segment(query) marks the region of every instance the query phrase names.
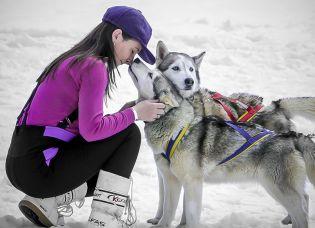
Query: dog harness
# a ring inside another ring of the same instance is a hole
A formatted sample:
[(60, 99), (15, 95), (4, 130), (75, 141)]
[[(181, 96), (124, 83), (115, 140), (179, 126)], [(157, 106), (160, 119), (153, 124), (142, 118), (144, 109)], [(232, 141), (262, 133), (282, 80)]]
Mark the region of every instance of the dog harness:
[[(237, 156), (241, 153), (251, 148), (255, 145), (262, 141), (266, 138), (273, 133), (273, 132), (266, 129), (262, 129), (262, 131), (256, 135), (252, 136), (243, 129), (241, 127), (237, 126), (237, 122), (247, 122), (251, 120), (263, 106), (261, 105), (249, 106), (238, 100), (226, 97), (230, 102), (237, 104), (246, 109), (245, 113), (237, 119), (233, 114), (231, 108), (222, 101), (220, 99), (225, 97), (217, 92), (213, 94), (212, 93), (211, 98), (220, 103), (232, 121), (225, 121), (226, 124), (231, 127), (242, 135), (246, 140), (244, 144), (232, 154), (217, 164), (220, 165), (232, 159)], [(174, 132), (170, 140), (166, 144), (164, 148), (164, 153), (161, 155), (170, 162), (171, 157), (173, 156), (176, 149), (178, 145), (186, 133), (188, 128), (189, 128), (189, 124), (184, 127), (178, 131)]]
[[(232, 121), (224, 121), (225, 125), (226, 124), (242, 135), (246, 140), (246, 141), (243, 145), (230, 155), (217, 164), (217, 165), (221, 165), (232, 159), (236, 157), (243, 152), (244, 152), (250, 149), (254, 146), (266, 139), (269, 135), (270, 136), (274, 134), (274, 132), (263, 128), (259, 133), (253, 136), (252, 136), (246, 131), (237, 125), (237, 123), (233, 123)], [(170, 160), (174, 154), (175, 151), (178, 145), (185, 135), (190, 125), (188, 123), (187, 125), (174, 133), (171, 138), (167, 143), (164, 149), (165, 153), (162, 153), (162, 156), (170, 162)]]
[(173, 155), (178, 145), (182, 139), (185, 135), (190, 125), (188, 123), (187, 125), (174, 133), (171, 138), (167, 143), (164, 149), (165, 153), (162, 153), (163, 157), (167, 159), (170, 163), (170, 159)]
[[(219, 103), (220, 103), (229, 117), (233, 122), (247, 122), (251, 120), (263, 106), (261, 105), (257, 105), (253, 107), (254, 106), (249, 106), (240, 101), (239, 100), (226, 97), (217, 92), (211, 95), (212, 100), (213, 99)], [(245, 108), (246, 109), (245, 113), (238, 118), (238, 119), (234, 116), (232, 111), (231, 108), (222, 101), (221, 98), (225, 98), (230, 100), (229, 101), (238, 105)]]
[(234, 158), (243, 152), (248, 150), (252, 148), (254, 146), (266, 139), (269, 136), (274, 134), (275, 133), (271, 131), (266, 129), (261, 129), (261, 131), (257, 134), (253, 136), (252, 136), (247, 132), (243, 129), (241, 127), (237, 126), (237, 123), (234, 123), (230, 121), (224, 121), (225, 123), (243, 136), (246, 140), (246, 141), (243, 145), (230, 155), (217, 164), (217, 165), (221, 165)]

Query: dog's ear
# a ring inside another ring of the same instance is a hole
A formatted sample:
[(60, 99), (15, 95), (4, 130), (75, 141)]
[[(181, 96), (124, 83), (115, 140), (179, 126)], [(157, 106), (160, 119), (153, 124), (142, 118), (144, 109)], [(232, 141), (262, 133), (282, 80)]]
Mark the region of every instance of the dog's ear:
[(198, 55), (194, 57), (193, 58), (194, 61), (198, 68), (199, 69), (201, 63), (204, 56), (206, 52), (205, 51), (203, 52)]
[(162, 93), (159, 98), (160, 101), (166, 105), (165, 112), (166, 112), (171, 108), (175, 107), (179, 107), (179, 103), (177, 101), (175, 97), (172, 93)]
[(156, 52), (156, 67), (158, 67), (165, 57), (169, 52), (165, 44), (160, 40), (157, 45)]

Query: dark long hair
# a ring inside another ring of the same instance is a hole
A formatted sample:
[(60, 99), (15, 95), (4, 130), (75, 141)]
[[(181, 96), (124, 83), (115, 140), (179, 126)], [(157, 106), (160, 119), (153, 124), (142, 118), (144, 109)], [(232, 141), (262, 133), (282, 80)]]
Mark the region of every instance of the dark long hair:
[[(47, 66), (36, 81), (40, 84), (47, 76), (54, 78), (55, 71), (62, 61), (63, 61), (69, 57), (74, 56), (74, 58), (69, 65), (69, 68), (75, 64), (88, 57), (92, 56), (103, 61), (104, 63), (107, 62), (107, 68), (109, 75), (109, 82), (105, 92), (107, 97), (111, 98), (110, 93), (116, 85), (115, 74), (114, 70), (116, 69), (119, 76), (121, 75), (117, 68), (117, 63), (115, 62), (114, 49), (112, 38), (112, 34), (114, 30), (119, 29), (115, 25), (106, 22), (102, 22), (94, 28), (85, 38), (75, 45), (70, 49), (59, 56)], [(128, 34), (123, 32), (123, 39), (125, 40), (132, 39)]]

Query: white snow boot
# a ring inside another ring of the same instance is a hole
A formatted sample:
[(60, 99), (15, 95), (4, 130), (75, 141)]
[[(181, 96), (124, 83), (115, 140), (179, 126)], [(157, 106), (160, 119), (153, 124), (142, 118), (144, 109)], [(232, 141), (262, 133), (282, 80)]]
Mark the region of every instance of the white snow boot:
[(70, 203), (75, 202), (80, 202), (80, 205), (76, 205), (79, 207), (82, 207), (87, 190), (87, 184), (85, 183), (73, 190), (61, 195), (55, 197), (45, 198), (37, 198), (26, 195), (19, 203), (19, 208), (24, 215), (33, 223), (38, 226), (44, 227), (48, 227), (60, 225), (64, 225), (64, 216), (71, 216), (73, 212), (72, 205), (71, 207)]
[[(135, 211), (128, 194), (131, 182), (131, 180), (127, 178), (108, 172), (101, 170), (99, 174), (95, 190), (91, 207), (92, 208), (91, 213), (89, 217), (88, 224), (88, 228), (96, 228), (100, 227), (107, 228), (118, 228), (131, 227), (136, 221), (135, 215), (132, 215), (131, 210)], [(124, 222), (122, 218), (124, 211), (128, 214)]]

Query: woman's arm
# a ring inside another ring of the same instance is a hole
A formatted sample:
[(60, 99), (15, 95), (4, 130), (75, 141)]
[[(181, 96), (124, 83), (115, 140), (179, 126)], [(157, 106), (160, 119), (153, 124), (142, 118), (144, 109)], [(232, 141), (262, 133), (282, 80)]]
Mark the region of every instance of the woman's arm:
[(79, 131), (83, 138), (88, 141), (94, 141), (103, 139), (111, 136), (123, 130), (135, 121), (135, 116), (131, 108), (127, 108), (114, 114), (103, 116), (103, 100), (105, 93), (105, 89), (108, 84), (108, 74), (106, 69), (103, 63), (100, 60), (88, 67), (87, 67), (81, 71), (81, 84), (79, 94), (79, 102), (78, 106), (79, 114)]
[(132, 107), (136, 105), (136, 100), (128, 102), (118, 111), (126, 110), (124, 109), (128, 108)]

